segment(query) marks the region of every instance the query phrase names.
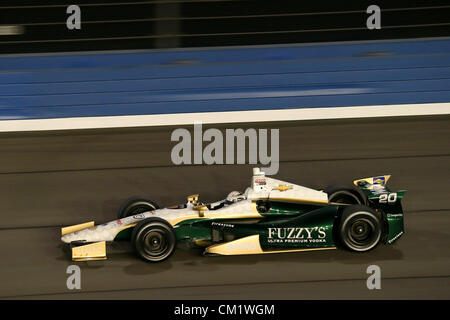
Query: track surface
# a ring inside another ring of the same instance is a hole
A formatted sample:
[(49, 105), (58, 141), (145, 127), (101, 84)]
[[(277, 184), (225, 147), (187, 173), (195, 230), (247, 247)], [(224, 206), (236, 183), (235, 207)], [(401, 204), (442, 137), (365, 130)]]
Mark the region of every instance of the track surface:
[[(381, 246), (366, 254), (357, 254), (339, 250), (256, 256), (218, 257), (201, 257), (198, 250), (179, 248), (171, 260), (158, 264), (147, 264), (139, 260), (122, 244), (108, 248), (108, 261), (78, 263), (82, 271), (82, 290), (66, 289), (66, 268), (72, 263), (59, 245), (59, 227), (91, 220), (102, 222), (114, 219), (118, 207), (125, 198), (134, 195), (148, 196), (164, 206), (182, 202), (188, 193), (199, 192), (203, 201), (213, 201), (224, 197), (230, 190), (244, 190), (249, 184), (252, 165), (172, 166), (170, 158), (170, 134), (173, 129), (169, 127), (113, 130), (0, 134), (0, 216), (0, 298), (46, 298), (189, 299), (323, 299), (371, 299), (450, 299), (450, 199), (449, 194), (450, 116), (435, 117), (268, 123), (259, 126), (259, 128), (280, 128), (280, 169), (278, 178), (317, 188), (333, 183), (382, 174), (393, 174), (389, 186), (393, 189), (409, 189), (404, 201), (406, 235), (394, 246)], [(366, 267), (372, 264), (380, 265), (382, 275), (382, 290), (368, 290), (366, 286)], [(237, 127), (224, 125), (217, 128)]]

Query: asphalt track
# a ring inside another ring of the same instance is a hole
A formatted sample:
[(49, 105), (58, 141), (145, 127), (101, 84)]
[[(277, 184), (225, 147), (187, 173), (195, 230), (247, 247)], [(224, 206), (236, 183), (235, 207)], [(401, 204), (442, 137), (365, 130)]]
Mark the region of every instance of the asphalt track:
[[(280, 169), (278, 178), (317, 188), (334, 183), (381, 174), (393, 174), (389, 184), (392, 189), (409, 189), (404, 201), (406, 235), (393, 246), (380, 246), (371, 252), (360, 254), (337, 250), (256, 256), (203, 257), (198, 250), (179, 248), (171, 260), (158, 264), (148, 264), (139, 260), (122, 244), (108, 248), (108, 260), (77, 263), (82, 269), (82, 290), (67, 290), (66, 285), (66, 267), (73, 264), (62, 250), (59, 239), (60, 227), (91, 220), (102, 222), (114, 219), (119, 204), (130, 195), (149, 196), (163, 206), (183, 202), (187, 194), (198, 192), (204, 202), (223, 198), (230, 190), (244, 190), (249, 184), (252, 165), (207, 165), (173, 166), (170, 159), (170, 151), (174, 143), (170, 141), (171, 127), (0, 134), (0, 298), (7, 299), (88, 299), (101, 298), (124, 299), (432, 299), (450, 299), (450, 199), (449, 194), (450, 116), (427, 117), (390, 118), (269, 123), (259, 124), (257, 128), (280, 128)], [(368, 290), (366, 286), (366, 268), (373, 263), (381, 267), (381, 290)], [(217, 128), (236, 128), (238, 125), (221, 125)]]

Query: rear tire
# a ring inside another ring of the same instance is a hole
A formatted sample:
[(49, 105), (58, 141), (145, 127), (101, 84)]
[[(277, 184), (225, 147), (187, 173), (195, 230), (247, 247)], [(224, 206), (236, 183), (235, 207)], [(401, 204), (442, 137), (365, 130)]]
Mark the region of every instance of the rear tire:
[(120, 219), (131, 216), (150, 211), (155, 210), (160, 208), (158, 204), (150, 200), (141, 198), (133, 197), (124, 202), (120, 208), (118, 212), (118, 219)]
[(353, 205), (345, 208), (343, 211), (338, 228), (338, 234), (341, 244), (348, 250), (359, 252), (364, 252), (375, 248), (380, 241), (382, 236), (382, 221), (379, 215), (369, 207), (361, 205)]
[(357, 189), (351, 186), (341, 185), (333, 185), (326, 188), (324, 192), (328, 194), (328, 201), (330, 202), (348, 204), (353, 204), (358, 205), (366, 204), (366, 196)]
[(134, 247), (136, 253), (139, 257), (148, 262), (161, 262), (167, 259), (175, 252), (176, 246), (176, 237), (174, 232), (172, 226), (162, 219), (158, 218), (149, 218), (139, 222), (133, 230), (132, 235), (132, 244)]

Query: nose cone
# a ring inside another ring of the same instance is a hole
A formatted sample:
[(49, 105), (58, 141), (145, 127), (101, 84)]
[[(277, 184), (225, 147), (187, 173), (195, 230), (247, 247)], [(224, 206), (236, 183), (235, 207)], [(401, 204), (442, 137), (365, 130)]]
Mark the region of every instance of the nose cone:
[(113, 221), (108, 223), (85, 229), (71, 233), (69, 233), (61, 237), (61, 240), (66, 243), (70, 243), (74, 241), (99, 242), (100, 241), (113, 241), (115, 236), (125, 225), (122, 221), (118, 222), (117, 221)]
[[(83, 234), (82, 232), (74, 232), (75, 233), (70, 233), (65, 235), (61, 237), (61, 241), (65, 243), (70, 243), (74, 241), (86, 240), (86, 238)], [(79, 234), (81, 233), (81, 235)]]
[(61, 241), (65, 243), (70, 243), (70, 242), (67, 237), (67, 235), (61, 237)]

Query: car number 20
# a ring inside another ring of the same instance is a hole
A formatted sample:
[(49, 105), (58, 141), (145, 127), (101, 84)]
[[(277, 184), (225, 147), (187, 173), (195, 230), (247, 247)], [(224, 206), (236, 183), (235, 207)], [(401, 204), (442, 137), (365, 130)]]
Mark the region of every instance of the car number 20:
[(395, 203), (397, 200), (397, 193), (391, 193), (387, 194), (384, 194), (380, 195), (379, 199), (379, 203)]

